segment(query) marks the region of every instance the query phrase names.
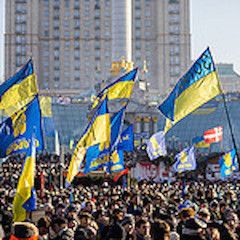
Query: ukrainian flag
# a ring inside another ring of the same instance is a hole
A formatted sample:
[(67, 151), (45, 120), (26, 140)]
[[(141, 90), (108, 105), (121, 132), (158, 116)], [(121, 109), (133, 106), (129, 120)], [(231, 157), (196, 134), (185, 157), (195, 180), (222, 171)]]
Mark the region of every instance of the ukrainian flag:
[(165, 133), (174, 125), (179, 121), (192, 112), (213, 98), (222, 93), (217, 72), (209, 49), (208, 47), (192, 66), (188, 72), (180, 79), (173, 90), (168, 97), (159, 107), (159, 108), (163, 115), (167, 118), (166, 120)]
[(4, 114), (9, 117), (13, 115), (13, 114), (32, 101), (34, 97), (38, 92), (37, 85), (36, 76), (33, 70), (33, 65), (32, 60), (29, 60), (25, 66), (21, 69), (13, 76), (4, 82), (0, 87), (0, 97), (1, 95), (0, 104), (0, 110), (4, 111)]
[(222, 178), (225, 178), (231, 175), (234, 171), (238, 170), (238, 163), (236, 155), (236, 150), (234, 149), (225, 154), (219, 161), (220, 167), (220, 174)]
[(118, 99), (129, 99), (132, 93), (133, 88), (134, 84), (134, 81), (136, 77), (137, 72), (137, 68), (129, 72), (109, 85), (104, 88), (98, 95), (92, 106), (92, 108), (95, 108), (104, 97), (107, 96), (109, 100)]
[(85, 155), (88, 148), (97, 144), (103, 143), (109, 145), (110, 143), (110, 116), (108, 111), (107, 104), (108, 98), (106, 97), (97, 110), (94, 116), (88, 125), (82, 137), (78, 143), (74, 151), (70, 164), (68, 171), (67, 177), (67, 181), (66, 185), (70, 184), (79, 171), (80, 168)]
[(198, 137), (194, 137), (192, 140), (193, 145), (194, 143), (194, 147), (199, 148), (209, 148), (210, 146), (210, 144), (205, 142), (204, 138), (203, 136), (199, 137), (201, 136), (196, 136)]
[(35, 173), (36, 157), (36, 143), (34, 138), (30, 142), (31, 146), (28, 152), (27, 152), (21, 175), (17, 186), (16, 194), (14, 198), (13, 204), (13, 208), (14, 222), (20, 222), (25, 220), (27, 216), (27, 211), (30, 212), (36, 209), (36, 196), (34, 188), (34, 177)]
[(89, 172), (94, 171), (102, 167), (108, 163), (108, 159), (102, 157), (110, 154), (117, 141), (122, 123), (124, 112), (126, 108), (123, 108), (118, 112), (114, 114), (111, 118), (111, 138), (110, 144), (105, 145), (107, 144), (105, 142), (92, 146), (87, 149), (86, 156), (86, 164), (84, 170), (85, 174)]

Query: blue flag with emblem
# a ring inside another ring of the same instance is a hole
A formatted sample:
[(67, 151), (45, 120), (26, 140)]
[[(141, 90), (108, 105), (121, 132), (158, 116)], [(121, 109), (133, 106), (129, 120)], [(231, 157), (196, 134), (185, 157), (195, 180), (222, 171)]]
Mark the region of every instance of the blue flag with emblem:
[(222, 93), (217, 72), (210, 51), (208, 47), (192, 66), (188, 72), (179, 80), (173, 90), (167, 98), (159, 107), (159, 109), (166, 118), (165, 133), (175, 124), (179, 121), (210, 100), (218, 95)]
[(219, 161), (220, 167), (220, 174), (222, 178), (225, 178), (230, 176), (233, 172), (238, 170), (238, 163), (236, 155), (236, 150), (234, 149), (228, 152), (223, 156), (222, 157)]
[(181, 172), (195, 170), (196, 168), (196, 161), (194, 152), (194, 148), (193, 146), (189, 148), (186, 148), (178, 154), (175, 157), (175, 161), (177, 161), (173, 164), (172, 168), (174, 172)]
[(103, 158), (104, 156), (109, 155), (114, 146), (117, 141), (122, 122), (124, 112), (126, 108), (123, 108), (118, 112), (114, 114), (111, 118), (111, 138), (110, 145), (106, 146), (104, 143), (95, 145), (88, 148), (86, 154), (86, 164), (84, 170), (85, 175), (87, 173), (98, 169), (105, 165), (108, 161), (107, 158)]
[(120, 150), (129, 152), (133, 151), (134, 147), (134, 140), (133, 125), (131, 125), (123, 131), (120, 136), (119, 143), (118, 141), (117, 149)]
[(35, 137), (37, 142), (36, 149), (41, 151), (43, 148), (43, 140), (41, 124), (41, 115), (39, 103), (37, 95), (32, 101), (18, 111), (14, 113), (11, 117), (7, 118), (4, 122), (0, 124), (0, 137), (1, 141), (0, 148), (0, 158), (2, 158), (12, 154), (27, 152), (30, 146), (31, 139), (34, 131), (35, 133)]
[(167, 153), (165, 141), (165, 135), (163, 131), (160, 131), (152, 136), (147, 143), (147, 148), (146, 148), (148, 155), (151, 161), (159, 157), (160, 156), (165, 156)]
[(115, 150), (111, 155), (109, 164), (108, 169), (108, 170), (110, 173), (114, 172), (118, 172), (124, 170), (124, 152), (121, 150)]

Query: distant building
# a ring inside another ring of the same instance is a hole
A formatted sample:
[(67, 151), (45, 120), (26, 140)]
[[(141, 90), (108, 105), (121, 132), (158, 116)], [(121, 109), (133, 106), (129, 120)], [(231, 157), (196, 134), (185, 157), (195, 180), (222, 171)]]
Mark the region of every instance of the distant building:
[[(59, 94), (72, 95), (82, 93), (91, 92), (97, 84), (112, 77), (111, 73), (112, 63), (123, 57), (141, 68), (145, 60), (146, 65), (145, 78), (148, 83), (148, 89), (152, 96), (165, 95), (175, 83), (179, 76), (190, 65), (190, 33), (189, 0), (79, 0), (13, 0), (6, 1), (5, 56), (5, 78), (11, 76), (29, 57), (33, 57), (38, 78), (40, 89), (51, 94)], [(115, 26), (121, 20), (122, 25)]]
[(221, 63), (216, 65), (219, 75), (221, 84), (224, 91), (225, 92), (240, 92), (240, 75), (236, 72), (235, 72), (233, 68), (233, 64), (225, 64)]

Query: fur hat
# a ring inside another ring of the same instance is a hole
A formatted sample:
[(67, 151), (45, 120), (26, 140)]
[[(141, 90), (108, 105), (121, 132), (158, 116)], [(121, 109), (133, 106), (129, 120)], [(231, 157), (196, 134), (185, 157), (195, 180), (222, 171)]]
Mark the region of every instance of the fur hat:
[(12, 233), (10, 237), (10, 240), (28, 239), (29, 240), (37, 240), (39, 234), (38, 229), (34, 224), (27, 222), (16, 222), (15, 224), (14, 222), (12, 229)]

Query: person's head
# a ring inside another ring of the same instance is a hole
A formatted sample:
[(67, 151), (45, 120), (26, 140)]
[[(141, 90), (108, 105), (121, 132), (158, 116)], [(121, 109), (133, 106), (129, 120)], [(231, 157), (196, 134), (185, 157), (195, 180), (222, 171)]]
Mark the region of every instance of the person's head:
[(137, 221), (135, 227), (136, 225), (136, 230), (137, 234), (139, 234), (143, 236), (150, 236), (150, 224), (147, 220), (143, 219), (139, 219), (141, 220)]
[(135, 222), (140, 221), (138, 220), (142, 219), (143, 213), (141, 209), (139, 208), (135, 210), (134, 209), (133, 214), (135, 218)]
[(231, 230), (235, 231), (236, 227), (237, 228), (239, 220), (237, 214), (232, 211), (228, 210), (230, 211), (226, 211), (226, 213), (224, 215), (224, 222), (228, 225)]
[(86, 211), (90, 213), (92, 213), (93, 212), (95, 208), (95, 204), (91, 201), (87, 201), (84, 208), (84, 211)]
[(1, 217), (1, 222), (0, 220), (3, 229), (6, 236), (9, 236), (11, 231), (11, 228), (13, 217), (11, 213), (7, 211), (3, 211), (2, 213), (1, 211), (0, 219)]
[(194, 217), (195, 213), (193, 209), (191, 208), (185, 208), (181, 209), (181, 210), (179, 214), (180, 219), (183, 221), (185, 221), (189, 219)]
[(125, 216), (121, 223), (121, 224), (124, 228), (127, 233), (132, 234), (133, 234), (135, 228), (135, 224), (134, 217), (131, 215), (129, 214)]
[(210, 220), (211, 215), (208, 209), (207, 208), (203, 208), (199, 210), (198, 215), (199, 218), (206, 222), (209, 222)]
[(95, 219), (98, 223), (100, 223), (104, 225), (109, 225), (109, 220), (110, 220), (108, 215), (107, 212), (106, 212), (102, 210), (97, 210), (99, 211), (96, 211), (94, 215)]
[(120, 208), (115, 208), (113, 211), (113, 218), (117, 221), (122, 221), (124, 216), (124, 213), (122, 209)]
[(75, 218), (77, 215), (77, 210), (75, 206), (70, 206), (67, 208), (66, 215), (68, 218)]
[(57, 205), (56, 210), (56, 215), (62, 217), (66, 216), (65, 215), (66, 206), (62, 203), (61, 203)]
[(78, 222), (77, 218), (73, 217), (69, 217), (67, 218), (68, 226), (68, 227), (74, 231), (75, 231), (77, 227), (79, 222)]
[(165, 221), (159, 220), (155, 220), (151, 227), (151, 236), (153, 240), (157, 240), (161, 239), (166, 240), (170, 240), (170, 227)]
[(220, 233), (218, 229), (216, 228), (209, 228), (208, 230), (208, 234), (210, 238), (210, 239), (215, 240), (221, 240), (220, 235)]
[(92, 219), (92, 215), (88, 212), (80, 212), (79, 216), (78, 214), (80, 224), (81, 226), (86, 227), (91, 223)]
[(125, 240), (126, 238), (126, 234), (125, 230), (122, 226), (118, 224), (115, 224), (111, 226), (109, 230), (108, 237), (107, 239), (110, 240)]
[(39, 219), (37, 223), (37, 228), (38, 226), (40, 236), (42, 236), (48, 233), (49, 231), (49, 229), (50, 223), (47, 217), (43, 217)]
[(223, 214), (225, 211), (227, 206), (226, 202), (222, 201), (222, 203), (221, 201), (219, 205), (220, 209), (220, 213)]
[(216, 212), (218, 209), (219, 204), (218, 204), (217, 200), (213, 200), (210, 204), (210, 210), (214, 212)]
[(60, 232), (61, 230), (67, 226), (67, 222), (65, 218), (57, 216), (52, 220), (51, 224), (52, 230), (56, 233)]
[(39, 234), (38, 229), (34, 224), (26, 222), (15, 222), (13, 225), (12, 230), (11, 237), (10, 235), (10, 240), (26, 239), (37, 240), (39, 239)]

